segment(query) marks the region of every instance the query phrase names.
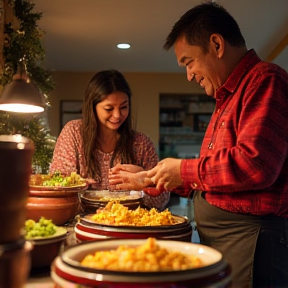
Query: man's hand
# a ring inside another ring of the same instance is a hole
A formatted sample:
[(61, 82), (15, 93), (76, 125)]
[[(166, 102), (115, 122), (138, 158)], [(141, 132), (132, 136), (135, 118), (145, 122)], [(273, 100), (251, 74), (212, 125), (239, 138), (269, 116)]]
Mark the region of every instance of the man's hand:
[(148, 171), (146, 176), (147, 178), (151, 178), (152, 182), (156, 185), (156, 187), (159, 191), (163, 191), (164, 190), (168, 191), (182, 184), (180, 172), (180, 168), (182, 159), (166, 158), (161, 161), (152, 169)]

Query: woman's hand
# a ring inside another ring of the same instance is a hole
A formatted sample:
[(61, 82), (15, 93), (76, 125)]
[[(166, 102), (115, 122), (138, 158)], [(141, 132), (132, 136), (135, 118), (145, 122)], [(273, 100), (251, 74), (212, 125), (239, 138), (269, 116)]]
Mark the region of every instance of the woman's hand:
[(96, 182), (94, 179), (90, 178), (85, 178), (86, 183), (89, 185), (95, 184)]
[[(130, 173), (138, 166), (125, 164), (113, 167), (109, 173), (109, 184), (116, 190), (143, 190), (147, 194), (153, 197), (160, 195), (164, 191), (169, 191), (174, 188), (182, 184), (180, 172), (181, 159), (167, 158), (161, 161), (152, 169), (147, 171), (143, 171), (135, 173)], [(151, 186), (156, 186), (157, 187), (148, 187)]]
[(133, 173), (121, 170), (117, 172), (119, 173), (114, 174), (110, 172), (108, 177), (109, 179), (110, 190), (112, 188), (116, 190), (143, 190), (143, 188), (147, 187), (153, 184), (151, 180), (151, 179), (146, 177), (147, 173), (147, 171), (142, 171), (137, 173)]
[(147, 171), (144, 171), (136, 173), (127, 172), (122, 170), (121, 170), (116, 174), (109, 174), (109, 184), (110, 190), (135, 190), (142, 191), (148, 195), (152, 197), (155, 197), (160, 195), (164, 190), (157, 189), (156, 187), (148, 187), (152, 185), (153, 185), (151, 179), (146, 177), (147, 175)]
[(145, 170), (140, 166), (129, 164), (116, 164), (114, 167), (109, 170), (109, 173), (112, 174), (119, 173), (120, 171), (124, 171), (134, 173), (140, 172)]

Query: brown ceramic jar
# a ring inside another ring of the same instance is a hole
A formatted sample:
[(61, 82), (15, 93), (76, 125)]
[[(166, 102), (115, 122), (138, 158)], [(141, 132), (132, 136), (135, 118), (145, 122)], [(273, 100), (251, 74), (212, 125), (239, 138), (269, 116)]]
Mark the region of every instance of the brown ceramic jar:
[(0, 135), (0, 220), (0, 245), (17, 241), (21, 236), (22, 232), (21, 232), (25, 225), (26, 217), (26, 204), (29, 193), (29, 180), (32, 170), (32, 158), (34, 151), (34, 146), (33, 141), (20, 135)]

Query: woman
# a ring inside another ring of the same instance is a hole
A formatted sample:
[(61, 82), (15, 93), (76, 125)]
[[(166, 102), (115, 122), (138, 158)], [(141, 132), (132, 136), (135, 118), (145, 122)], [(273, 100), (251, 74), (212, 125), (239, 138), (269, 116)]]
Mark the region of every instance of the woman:
[[(120, 164), (128, 164), (124, 167), (131, 172), (138, 172), (151, 169), (158, 163), (158, 157), (154, 146), (151, 140), (145, 134), (132, 130), (132, 122), (130, 110), (131, 104), (131, 90), (126, 80), (122, 74), (116, 70), (105, 70), (95, 74), (90, 81), (86, 89), (83, 105), (82, 119), (69, 121), (62, 130), (57, 140), (52, 161), (50, 168), (50, 173), (57, 171), (69, 176), (71, 172), (76, 172), (88, 181), (90, 188), (97, 190), (115, 189), (117, 187), (109, 185), (108, 176), (110, 168)], [(160, 210), (164, 209), (169, 200), (170, 196), (169, 191), (155, 198), (145, 194), (144, 199), (144, 204), (149, 207), (154, 207)], [(137, 187), (131, 189), (137, 189)]]

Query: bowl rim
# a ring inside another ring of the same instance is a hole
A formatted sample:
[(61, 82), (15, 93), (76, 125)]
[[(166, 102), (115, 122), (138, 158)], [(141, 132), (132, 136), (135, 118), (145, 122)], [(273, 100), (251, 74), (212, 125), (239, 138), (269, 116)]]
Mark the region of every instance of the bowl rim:
[[(222, 253), (211, 247), (202, 244), (179, 241), (171, 240), (166, 240), (156, 239), (157, 243), (160, 247), (169, 249), (171, 251), (176, 251), (183, 252), (194, 255), (197, 254), (204, 262), (204, 266), (183, 270), (175, 270), (151, 272), (133, 272), (98, 269), (82, 266), (77, 258), (85, 252), (87, 256), (91, 251), (106, 250), (115, 249), (121, 245), (127, 245), (133, 247), (146, 243), (147, 239), (113, 239), (109, 239), (84, 242), (68, 247), (60, 256), (62, 262), (69, 266), (78, 270), (93, 273), (107, 275), (118, 275), (135, 276), (135, 275), (148, 277), (155, 276), (164, 276), (168, 273), (172, 275), (180, 275), (188, 273), (195, 273), (195, 271), (202, 271), (218, 265), (223, 259)], [(181, 245), (182, 249), (178, 249)]]
[[(121, 199), (119, 200), (120, 204), (133, 201), (142, 201), (144, 196), (144, 192), (143, 191), (133, 190), (121, 190), (117, 191), (103, 190), (92, 190), (88, 189), (81, 194), (79, 195), (80, 199), (85, 201), (87, 202), (103, 204), (112, 201), (111, 199), (109, 200), (105, 200), (107, 199), (101, 200), (101, 198), (106, 196), (101, 194), (109, 194), (107, 195), (110, 196), (117, 196), (112, 194), (121, 194), (125, 193), (127, 198), (128, 199)], [(94, 194), (93, 193), (96, 195), (92, 195), (96, 198), (90, 197), (86, 197), (88, 196), (84, 194)], [(100, 194), (98, 197), (97, 194)], [(118, 195), (117, 197), (115, 197), (117, 200)], [(100, 199), (97, 199), (97, 197), (100, 198)]]
[(66, 238), (68, 234), (68, 230), (64, 227), (62, 227), (56, 226), (56, 232), (52, 235), (51, 235), (44, 237), (40, 237), (26, 238), (25, 236), (26, 241), (32, 242), (33, 244), (38, 245), (43, 245), (56, 242), (62, 240)]
[(15, 250), (22, 248), (23, 248), (24, 244), (25, 244), (26, 240), (25, 238), (21, 236), (16, 240), (12, 242), (5, 243), (1, 243), (0, 246), (0, 258), (2, 253), (7, 252)]
[(111, 237), (105, 235), (95, 234), (88, 232), (80, 230), (77, 226), (76, 224), (74, 228), (75, 236), (77, 239), (77, 234), (83, 236), (87, 238), (88, 236), (88, 239), (102, 239), (100, 240), (106, 239), (110, 239)]
[(164, 276), (161, 273), (160, 275), (155, 272), (154, 275), (147, 277), (147, 275), (141, 275), (137, 272), (130, 276), (129, 276), (124, 272), (118, 275), (112, 274), (101, 274), (83, 271), (75, 268), (68, 265), (62, 261), (61, 256), (57, 256), (52, 263), (51, 268), (51, 273), (54, 273), (62, 279), (66, 280), (73, 283), (88, 285), (98, 285), (102, 282), (123, 283), (142, 283), (154, 283), (159, 285), (161, 283), (173, 283), (177, 282), (201, 279), (206, 279), (210, 281), (212, 275), (216, 277), (219, 281), (223, 281), (228, 284), (231, 280), (231, 270), (227, 262), (223, 259), (217, 263), (209, 267), (202, 267), (205, 269), (195, 271), (191, 273), (191, 271), (186, 270), (182, 273), (170, 273), (171, 271), (167, 272)]
[(82, 184), (71, 186), (52, 186), (34, 185), (29, 185), (30, 189), (31, 192), (44, 191), (58, 191), (79, 192), (79, 190), (86, 190), (88, 187), (89, 186), (88, 183), (82, 183)]
[(30, 254), (34, 247), (33, 243), (27, 240), (26, 240), (23, 245), (23, 246), (17, 249), (15, 249), (7, 251), (3, 251), (3, 252), (0, 256), (0, 260), (4, 260), (12, 257), (16, 257), (22, 254), (23, 253), (28, 254), (28, 253)]
[[(112, 236), (102, 235), (98, 233), (94, 233), (90, 231), (81, 230), (81, 225), (80, 227), (79, 222), (74, 228), (75, 236), (78, 240), (82, 241), (82, 240), (86, 241), (97, 240), (95, 239), (102, 240), (115, 238), (119, 239), (124, 237), (122, 236), (118, 236), (118, 237), (114, 235)], [(173, 234), (168, 236), (164, 235), (157, 235), (157, 238), (165, 240), (165, 239), (169, 240), (178, 239), (181, 237), (188, 237), (188, 235), (191, 239), (192, 231), (192, 227), (190, 231), (184, 231), (180, 234)], [(146, 237), (147, 238), (148, 236), (144, 234), (144, 236), (139, 238), (135, 238), (135, 234), (133, 232), (133, 239), (142, 239)], [(124, 232), (120, 231), (121, 235), (126, 232)], [(130, 239), (132, 238), (130, 237), (127, 238), (127, 234), (125, 238)], [(139, 235), (143, 235), (143, 233), (138, 233)]]
[(192, 228), (190, 224), (191, 223), (179, 223), (179, 225), (174, 225), (168, 226), (164, 225), (160, 226), (124, 226), (118, 225), (120, 226), (109, 226), (104, 224), (100, 224), (92, 225), (88, 223), (82, 222), (80, 219), (80, 222), (76, 223), (75, 227), (82, 227), (79, 229), (83, 230), (87, 230), (89, 232), (93, 233), (97, 233), (100, 231), (120, 233), (131, 233), (135, 234), (150, 233), (174, 233), (185, 230), (191, 230)]
[(142, 230), (146, 231), (151, 230), (160, 230), (158, 229), (164, 230), (171, 229), (180, 228), (185, 226), (190, 225), (190, 223), (187, 217), (173, 214), (171, 215), (179, 221), (179, 222), (174, 224), (168, 225), (164, 225), (144, 226), (122, 225), (103, 224), (96, 222), (90, 219), (95, 213), (93, 214), (89, 213), (80, 218), (79, 223), (80, 223), (85, 226), (87, 226), (93, 228), (93, 227), (97, 228), (102, 227), (100, 228), (104, 230), (106, 229), (109, 231), (118, 230), (119, 228), (123, 230), (125, 229), (138, 230)]

